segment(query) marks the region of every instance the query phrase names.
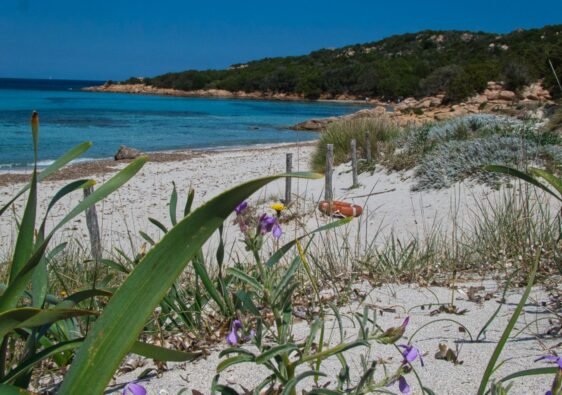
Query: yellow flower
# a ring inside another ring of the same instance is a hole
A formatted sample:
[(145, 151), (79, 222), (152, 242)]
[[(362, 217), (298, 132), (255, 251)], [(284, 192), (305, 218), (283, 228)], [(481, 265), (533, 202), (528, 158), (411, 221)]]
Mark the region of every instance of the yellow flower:
[(61, 298), (66, 298), (68, 296), (66, 291), (62, 290), (61, 292), (60, 290), (60, 294), (59, 292)]
[(275, 210), (278, 218), (280, 217), (282, 211), (286, 208), (283, 203), (279, 202), (275, 202), (277, 203), (273, 203), (270, 207), (274, 210)]

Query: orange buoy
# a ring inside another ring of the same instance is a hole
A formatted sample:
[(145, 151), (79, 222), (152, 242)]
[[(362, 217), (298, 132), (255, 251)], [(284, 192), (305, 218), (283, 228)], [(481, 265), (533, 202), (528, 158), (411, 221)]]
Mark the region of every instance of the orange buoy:
[(330, 208), (330, 202), (326, 201), (320, 201), (318, 207), (321, 212), (327, 215), (346, 217), (357, 217), (361, 215), (363, 210), (361, 206), (341, 201), (331, 201), (331, 211)]

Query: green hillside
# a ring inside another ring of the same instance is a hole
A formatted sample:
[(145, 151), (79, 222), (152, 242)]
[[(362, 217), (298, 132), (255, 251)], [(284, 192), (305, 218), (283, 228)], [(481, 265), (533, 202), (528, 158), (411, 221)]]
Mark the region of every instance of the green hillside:
[[(337, 49), (322, 49), (303, 56), (269, 58), (231, 66), (225, 70), (191, 70), (175, 73), (170, 73), (142, 80), (146, 84), (161, 88), (173, 88), (181, 90), (214, 89), (251, 92), (255, 91), (298, 94), (310, 99), (335, 97), (342, 94), (390, 99), (409, 96), (422, 96), (444, 93), (449, 101), (457, 101), (484, 89), (488, 80), (504, 80), (509, 89), (516, 90), (528, 82), (544, 78), (546, 87), (555, 95), (561, 95), (548, 62), (549, 58), (556, 68), (558, 75), (562, 75), (562, 25), (552, 25), (538, 29), (518, 30), (504, 35), (481, 32), (451, 31), (427, 31), (398, 35), (374, 42), (349, 46)], [(139, 82), (135, 78), (126, 82)]]

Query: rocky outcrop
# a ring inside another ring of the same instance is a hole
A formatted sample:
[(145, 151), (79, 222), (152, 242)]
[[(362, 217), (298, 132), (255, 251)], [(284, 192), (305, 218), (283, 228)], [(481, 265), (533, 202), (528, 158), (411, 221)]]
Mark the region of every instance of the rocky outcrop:
[[(385, 104), (376, 100), (371, 101), (377, 104), (373, 108), (361, 110), (355, 113), (339, 117), (333, 117), (308, 121), (295, 125), (294, 129), (299, 130), (321, 131), (330, 123), (339, 120), (348, 120), (369, 117), (386, 117), (400, 125), (419, 124), (434, 121), (440, 121), (464, 115), (490, 111), (500, 111), (512, 109), (521, 104), (544, 103), (551, 99), (549, 92), (543, 88), (540, 82), (532, 84), (522, 90), (519, 94), (515, 92), (505, 89), (501, 82), (489, 81), (485, 91), (472, 97), (461, 103), (452, 105), (443, 105), (445, 95), (438, 95), (417, 99), (409, 97), (397, 103)], [(386, 105), (392, 107), (393, 111), (386, 111)]]
[(214, 89), (186, 91), (168, 88), (158, 88), (153, 86), (141, 84), (106, 84), (100, 86), (88, 87), (82, 89), (86, 91), (114, 93), (127, 93), (164, 96), (191, 97), (235, 98), (263, 99), (286, 100), (302, 100), (303, 96), (283, 93), (261, 92), (249, 92), (239, 91), (233, 92), (220, 89)]
[(117, 161), (122, 160), (130, 160), (135, 159), (143, 154), (142, 152), (136, 149), (122, 145), (121, 145), (119, 149), (113, 158)]
[(522, 90), (521, 95), (523, 100), (527, 99), (527, 100), (543, 102), (551, 100), (552, 98), (548, 90), (544, 89), (541, 83), (537, 82), (529, 85)]

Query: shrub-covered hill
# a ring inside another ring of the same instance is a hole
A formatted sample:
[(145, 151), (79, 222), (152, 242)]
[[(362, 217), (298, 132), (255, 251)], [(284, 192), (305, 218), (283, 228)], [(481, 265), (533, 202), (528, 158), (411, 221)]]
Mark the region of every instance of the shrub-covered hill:
[[(457, 101), (484, 89), (488, 80), (504, 80), (508, 89), (516, 90), (530, 81), (545, 78), (545, 87), (555, 95), (560, 93), (549, 64), (549, 58), (558, 72), (562, 76), (562, 25), (553, 25), (537, 29), (524, 30), (520, 29), (507, 34), (459, 31), (426, 31), (393, 36), (376, 42), (354, 45), (336, 49), (322, 49), (303, 56), (270, 58), (234, 65), (224, 70), (191, 70), (146, 78), (141, 82), (160, 88), (171, 88), (188, 91), (203, 89), (222, 89), (230, 91), (261, 92), (296, 94), (310, 99), (335, 97), (342, 94), (360, 97), (378, 97), (389, 99), (410, 96), (421, 96), (445, 93), (448, 101)], [(128, 83), (138, 83), (139, 79), (131, 78)]]

